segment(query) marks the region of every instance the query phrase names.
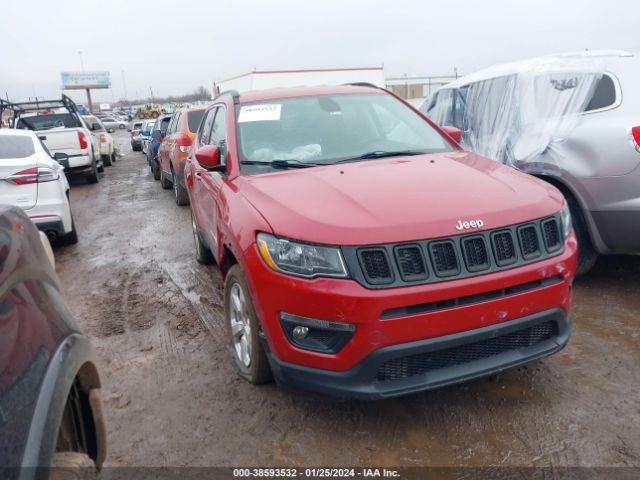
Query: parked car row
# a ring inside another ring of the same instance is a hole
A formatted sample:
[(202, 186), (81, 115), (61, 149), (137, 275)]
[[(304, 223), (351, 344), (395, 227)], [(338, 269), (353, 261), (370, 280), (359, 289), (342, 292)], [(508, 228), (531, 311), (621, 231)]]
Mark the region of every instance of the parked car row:
[(457, 141), (463, 133), (455, 127), (439, 127), (400, 98), (379, 87), (357, 86), (298, 88), (221, 94), (205, 109), (181, 109), (162, 121), (150, 136), (160, 146), (147, 157), (152, 172), (164, 188), (172, 188), (177, 205), (190, 204), (197, 262), (216, 264), (225, 280), (224, 306), (232, 354), (238, 374), (256, 385), (270, 380), (307, 389), (360, 398), (380, 398), (429, 389), (490, 374), (558, 352), (567, 344), (570, 333), (571, 287), (576, 267), (577, 245), (567, 202), (553, 185), (462, 149)]
[(81, 176), (89, 183), (99, 183), (99, 173), (104, 171), (104, 167), (113, 165), (117, 159), (115, 143), (102, 121), (95, 115), (81, 115), (73, 101), (64, 95), (60, 100), (14, 103), (0, 99), (0, 111), (11, 111), (10, 128), (0, 128), (0, 177), (0, 203), (22, 208), (41, 231), (45, 232), (51, 242), (62, 244), (77, 243), (78, 236), (70, 205), (68, 176)]

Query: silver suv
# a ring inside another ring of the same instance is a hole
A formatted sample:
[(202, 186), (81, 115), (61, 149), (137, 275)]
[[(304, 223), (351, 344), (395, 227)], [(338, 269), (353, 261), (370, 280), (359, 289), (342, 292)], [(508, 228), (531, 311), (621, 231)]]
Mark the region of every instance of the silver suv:
[(561, 190), (568, 199), (579, 244), (579, 274), (584, 274), (595, 264), (598, 254), (640, 254), (640, 87), (640, 59), (635, 54), (619, 51), (592, 51), (572, 54), (565, 54), (492, 67), (462, 78), (438, 90), (420, 109), (434, 121), (443, 126), (452, 126), (462, 131), (461, 143), (467, 149), (502, 162), (547, 181)]

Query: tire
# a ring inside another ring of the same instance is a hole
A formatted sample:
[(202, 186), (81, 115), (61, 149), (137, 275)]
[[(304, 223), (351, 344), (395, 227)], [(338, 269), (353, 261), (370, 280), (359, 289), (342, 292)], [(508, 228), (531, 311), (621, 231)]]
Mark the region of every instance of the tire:
[(124, 124), (120, 124), (119, 127), (119, 129), (124, 129), (125, 127), (125, 125)]
[(49, 480), (96, 480), (100, 477), (94, 461), (84, 453), (76, 452), (56, 452), (53, 456)]
[(195, 247), (196, 253), (196, 258), (197, 262), (204, 265), (213, 264), (214, 262), (214, 258), (209, 248), (204, 245), (201, 239), (199, 231), (197, 226), (192, 212), (191, 216), (192, 220), (192, 230), (194, 238)]
[(245, 279), (239, 265), (236, 264), (230, 268), (226, 275), (224, 292), (225, 310), (225, 318), (228, 332), (231, 351), (238, 374), (252, 384), (257, 385), (272, 381), (273, 377), (263, 346), (259, 337), (260, 327)]
[(102, 157), (103, 165), (107, 167), (112, 166), (112, 159), (110, 155), (102, 155)]
[(93, 167), (93, 172), (85, 177), (88, 184), (96, 184), (99, 182), (98, 173), (98, 169), (96, 164), (94, 160)]
[(160, 184), (162, 188), (167, 190), (173, 187), (170, 180), (168, 180), (164, 173), (164, 172), (161, 167), (159, 167), (160, 173)]
[(189, 200), (188, 193), (185, 187), (179, 183), (178, 179), (176, 178), (174, 170), (172, 168), (172, 181), (174, 196), (175, 201), (178, 206), (184, 206), (189, 204)]
[(573, 196), (564, 194), (566, 198), (571, 214), (573, 227), (578, 241), (578, 260), (576, 276), (582, 276), (589, 272), (594, 266), (598, 258), (598, 254), (595, 250), (592, 243), (587, 229), (585, 220), (579, 205)]
[(68, 245), (77, 244), (78, 242), (78, 235), (74, 219), (73, 220), (73, 215), (71, 215), (72, 226), (72, 230), (71, 231), (60, 238), (60, 243), (64, 245)]
[(157, 160), (154, 160), (152, 167), (152, 169), (154, 180), (160, 180), (160, 167)]
[(104, 171), (104, 164), (103, 164), (98, 167), (97, 168), (98, 173), (103, 173)]

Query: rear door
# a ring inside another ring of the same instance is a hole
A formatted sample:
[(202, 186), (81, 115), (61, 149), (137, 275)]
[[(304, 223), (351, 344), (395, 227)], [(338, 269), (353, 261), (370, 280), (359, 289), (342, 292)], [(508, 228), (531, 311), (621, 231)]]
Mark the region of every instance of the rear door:
[(37, 174), (37, 153), (31, 137), (22, 135), (0, 135), (0, 204), (14, 205), (26, 210), (34, 207), (37, 201), (38, 187), (36, 182)]

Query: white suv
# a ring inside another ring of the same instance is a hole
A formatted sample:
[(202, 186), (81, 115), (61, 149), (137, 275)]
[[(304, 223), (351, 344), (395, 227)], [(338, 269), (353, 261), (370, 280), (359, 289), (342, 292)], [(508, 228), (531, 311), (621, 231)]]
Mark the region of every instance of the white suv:
[(21, 207), (36, 226), (47, 235), (52, 242), (57, 241), (64, 243), (77, 243), (78, 239), (68, 199), (69, 186), (64, 171), (64, 166), (68, 166), (68, 155), (57, 152), (55, 161), (42, 142), (34, 132), (28, 130), (0, 129), (0, 203)]

